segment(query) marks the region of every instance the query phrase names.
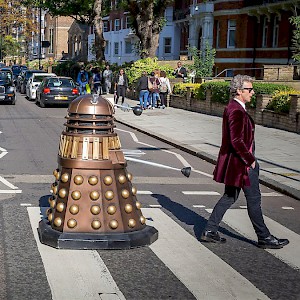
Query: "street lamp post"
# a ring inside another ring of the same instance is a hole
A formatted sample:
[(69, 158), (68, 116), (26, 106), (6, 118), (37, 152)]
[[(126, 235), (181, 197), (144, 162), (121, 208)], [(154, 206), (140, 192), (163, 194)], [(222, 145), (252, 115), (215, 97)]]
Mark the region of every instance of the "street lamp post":
[(39, 63), (39, 69), (41, 69), (41, 49), (42, 49), (41, 45), (41, 41), (42, 31), (41, 33), (42, 27), (42, 9), (43, 8), (39, 7), (39, 38), (38, 51), (39, 55), (38, 53)]

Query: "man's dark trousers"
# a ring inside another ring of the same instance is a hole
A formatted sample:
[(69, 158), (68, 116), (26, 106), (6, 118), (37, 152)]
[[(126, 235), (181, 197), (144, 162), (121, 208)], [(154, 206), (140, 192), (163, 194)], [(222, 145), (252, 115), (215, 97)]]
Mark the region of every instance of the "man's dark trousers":
[[(242, 187), (246, 198), (248, 214), (258, 238), (264, 238), (269, 237), (270, 233), (267, 227), (264, 222), (261, 207), (261, 194), (259, 186), (259, 165), (256, 160), (254, 170), (250, 166), (249, 173), (250, 186)], [(210, 230), (214, 232), (217, 232), (220, 223), (226, 211), (235, 203), (238, 198), (241, 188), (232, 186), (225, 185), (225, 191), (223, 195), (214, 208), (212, 213), (208, 221), (206, 226), (206, 230)]]

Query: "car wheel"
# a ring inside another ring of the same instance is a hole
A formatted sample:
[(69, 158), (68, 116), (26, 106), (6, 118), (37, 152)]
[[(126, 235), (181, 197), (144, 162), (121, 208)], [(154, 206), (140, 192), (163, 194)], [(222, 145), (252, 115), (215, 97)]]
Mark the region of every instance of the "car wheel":
[(45, 108), (46, 106), (44, 102), (40, 99), (39, 104), (40, 102), (40, 107)]

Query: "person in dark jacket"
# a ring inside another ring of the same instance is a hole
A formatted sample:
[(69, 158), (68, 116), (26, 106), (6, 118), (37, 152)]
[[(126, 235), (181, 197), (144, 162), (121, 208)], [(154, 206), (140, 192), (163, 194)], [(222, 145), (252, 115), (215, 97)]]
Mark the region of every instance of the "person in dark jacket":
[(128, 83), (128, 78), (124, 71), (124, 69), (120, 69), (119, 73), (118, 74), (115, 79), (115, 92), (116, 96), (115, 97), (115, 104), (117, 104), (120, 96), (122, 97), (122, 104), (124, 103), (126, 91), (128, 89), (129, 81)]
[(258, 247), (265, 248), (280, 249), (290, 242), (286, 239), (279, 239), (273, 236), (265, 224), (261, 208), (261, 194), (259, 186), (259, 166), (255, 157), (254, 140), (254, 133), (255, 127), (254, 122), (246, 110), (245, 104), (250, 101), (254, 93), (251, 77), (246, 75), (236, 75), (232, 80), (230, 86), (231, 93), (233, 97), (225, 109), (223, 116), (222, 142), (214, 172), (214, 180), (225, 184), (225, 190), (223, 195), (215, 206), (211, 215), (201, 236), (201, 241), (217, 243), (222, 243), (227, 242), (225, 238), (220, 237), (218, 230), (219, 225), (225, 213), (238, 198), (241, 189), (243, 189), (247, 203), (247, 207), (248, 213), (258, 239)]
[(179, 61), (177, 64), (177, 68), (174, 70), (173, 75), (177, 78), (181, 78), (183, 79), (187, 77), (187, 72), (185, 68), (186, 67), (183, 67), (181, 62)]
[(148, 108), (147, 107), (147, 103), (149, 95), (148, 82), (149, 78), (148, 80), (147, 72), (143, 70), (142, 74), (137, 83), (137, 91), (139, 92), (139, 96), (140, 106), (141, 107), (144, 109)]

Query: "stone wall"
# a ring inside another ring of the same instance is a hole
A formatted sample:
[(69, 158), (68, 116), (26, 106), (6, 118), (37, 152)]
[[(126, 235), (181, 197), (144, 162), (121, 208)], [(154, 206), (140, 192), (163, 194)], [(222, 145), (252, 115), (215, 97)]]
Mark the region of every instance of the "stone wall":
[[(300, 133), (300, 95), (291, 95), (291, 105), (289, 114), (278, 113), (265, 109), (270, 99), (270, 95), (257, 95), (257, 104), (256, 109), (246, 109), (254, 120), (256, 124), (262, 125), (267, 127), (271, 127), (293, 132)], [(174, 95), (171, 95), (170, 100), (170, 106), (173, 107), (192, 111), (211, 115), (222, 116), (224, 110), (225, 104), (216, 103), (211, 101), (211, 92), (212, 91), (208, 90), (206, 96), (206, 100), (200, 100), (192, 98), (191, 95), (190, 88), (188, 88), (186, 97)]]

